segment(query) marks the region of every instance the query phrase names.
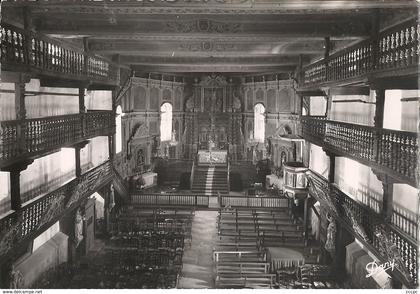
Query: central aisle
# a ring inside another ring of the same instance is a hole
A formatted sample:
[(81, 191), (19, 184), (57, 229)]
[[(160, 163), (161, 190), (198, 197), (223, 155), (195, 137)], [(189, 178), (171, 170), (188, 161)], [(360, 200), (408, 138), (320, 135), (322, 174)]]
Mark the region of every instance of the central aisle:
[(218, 238), (216, 224), (218, 212), (216, 211), (196, 211), (195, 214), (192, 225), (192, 242), (190, 247), (186, 246), (183, 257), (183, 267), (181, 276), (179, 280), (178, 288), (185, 289), (214, 288), (214, 279), (212, 253)]

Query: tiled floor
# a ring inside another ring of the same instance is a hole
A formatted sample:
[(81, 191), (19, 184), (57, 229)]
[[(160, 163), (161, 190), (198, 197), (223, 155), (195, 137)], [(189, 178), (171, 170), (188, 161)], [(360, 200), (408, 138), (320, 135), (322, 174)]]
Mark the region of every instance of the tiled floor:
[(190, 247), (185, 248), (183, 259), (183, 268), (180, 280), (177, 288), (184, 289), (214, 288), (214, 280), (213, 267), (212, 252), (218, 238), (216, 225), (216, 221), (218, 213), (217, 211), (196, 211), (192, 226), (192, 242)]

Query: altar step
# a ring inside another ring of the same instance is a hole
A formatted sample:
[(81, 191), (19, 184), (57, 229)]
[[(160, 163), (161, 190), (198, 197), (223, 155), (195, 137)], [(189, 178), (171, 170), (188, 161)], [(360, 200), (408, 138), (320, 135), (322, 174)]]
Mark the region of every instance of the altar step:
[(222, 166), (214, 166), (208, 165), (206, 166), (199, 166), (195, 168), (194, 173), (194, 178), (191, 191), (197, 194), (202, 194), (212, 196), (217, 196), (219, 192), (222, 195), (228, 195), (227, 170), (226, 165)]

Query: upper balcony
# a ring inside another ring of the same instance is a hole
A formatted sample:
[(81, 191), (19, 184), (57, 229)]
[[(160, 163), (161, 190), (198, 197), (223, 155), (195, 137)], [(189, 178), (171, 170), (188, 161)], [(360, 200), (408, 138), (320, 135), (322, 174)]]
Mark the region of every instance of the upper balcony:
[(9, 24), (1, 23), (1, 54), (0, 58), (2, 71), (30, 73), (34, 77), (60, 79), (67, 81), (75, 81), (89, 84), (97, 89), (118, 86), (120, 85), (120, 69), (118, 65), (103, 57), (85, 52), (81, 49), (77, 47), (32, 31), (25, 30)]
[(9, 165), (25, 158), (35, 158), (49, 153), (63, 147), (67, 147), (97, 136), (107, 136), (113, 134), (115, 130), (115, 119), (112, 111), (89, 111), (86, 113), (56, 116), (20, 120), (0, 121), (0, 168)]
[(328, 57), (307, 66), (302, 69), (302, 80), (300, 86), (300, 90), (320, 89), (320, 87), (337, 86), (365, 82), (369, 79), (378, 79), (390, 77), (406, 76), (411, 76), (417, 86), (417, 79), (420, 48), (418, 43), (419, 39), (420, 29), (416, 18), (404, 22), (383, 31), (379, 33), (378, 39), (369, 38), (337, 52)]
[(301, 116), (302, 134), (305, 139), (324, 148), (335, 154), (351, 158), (371, 167), (383, 170), (398, 181), (416, 186), (417, 154), (418, 146), (416, 133), (410, 132), (387, 129), (335, 121), (327, 120), (323, 117), (318, 117), (311, 116), (309, 117)]

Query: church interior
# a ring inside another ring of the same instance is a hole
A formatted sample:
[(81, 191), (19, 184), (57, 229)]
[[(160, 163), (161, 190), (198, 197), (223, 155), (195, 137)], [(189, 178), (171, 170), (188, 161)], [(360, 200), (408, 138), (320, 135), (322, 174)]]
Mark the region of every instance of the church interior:
[(19, 1), (5, 0), (1, 6), (0, 171), (0, 288), (18, 289), (418, 289), (419, 204), (418, 171), (419, 90), (418, 83), (420, 45), (417, 2), (409, 0), (235, 0)]

